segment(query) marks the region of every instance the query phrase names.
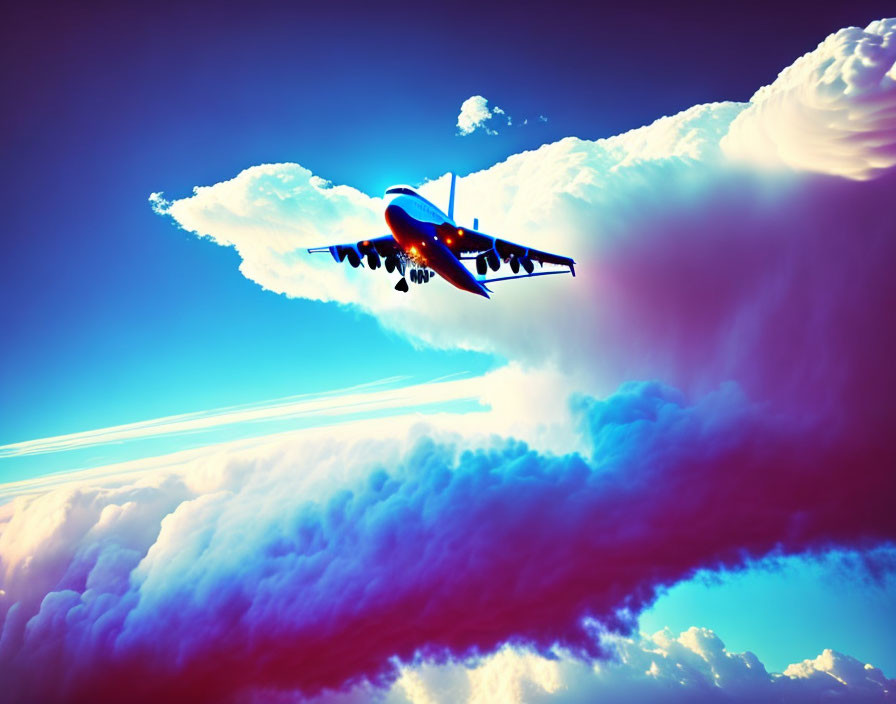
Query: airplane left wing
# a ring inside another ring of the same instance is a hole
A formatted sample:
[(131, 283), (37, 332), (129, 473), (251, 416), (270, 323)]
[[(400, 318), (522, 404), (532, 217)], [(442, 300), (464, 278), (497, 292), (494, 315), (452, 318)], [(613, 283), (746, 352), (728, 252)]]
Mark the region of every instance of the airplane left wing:
[(453, 228), (448, 225), (444, 232), (440, 232), (440, 239), (446, 242), (461, 259), (475, 259), (477, 272), (484, 276), (490, 267), (492, 271), (497, 271), (502, 261), (509, 263), (514, 275), (519, 274), (521, 267), (526, 272), (523, 276), (539, 275), (534, 273), (534, 263), (556, 265), (568, 268), (569, 273), (575, 276), (575, 262), (572, 258), (547, 252), (515, 243), (466, 228)]
[(329, 252), (337, 263), (347, 260), (352, 267), (361, 266), (362, 260), (366, 260), (369, 269), (377, 269), (383, 262), (388, 272), (402, 267), (401, 249), (391, 234), (382, 237), (343, 244), (309, 248), (307, 253)]

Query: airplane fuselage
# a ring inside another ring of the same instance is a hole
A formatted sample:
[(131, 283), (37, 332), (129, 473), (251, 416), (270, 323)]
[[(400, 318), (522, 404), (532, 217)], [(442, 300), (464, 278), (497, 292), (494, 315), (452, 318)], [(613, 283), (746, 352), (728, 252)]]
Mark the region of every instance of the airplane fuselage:
[(460, 250), (453, 234), (462, 232), (448, 216), (435, 206), (418, 195), (399, 194), (392, 197), (385, 210), (385, 219), (395, 240), (411, 261), (421, 266), (430, 268), (458, 288), (488, 298), (488, 291), (461, 262), (455, 252)]

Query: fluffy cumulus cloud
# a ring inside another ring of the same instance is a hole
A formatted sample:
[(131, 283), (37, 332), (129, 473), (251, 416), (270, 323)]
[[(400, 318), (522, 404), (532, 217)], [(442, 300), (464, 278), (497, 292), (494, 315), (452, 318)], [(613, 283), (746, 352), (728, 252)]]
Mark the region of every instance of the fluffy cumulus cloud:
[(854, 27), (843, 30), (827, 38), (816, 51), (801, 58), (781, 73), (776, 82), (759, 90), (753, 97), (748, 108), (735, 120), (723, 142), (727, 150), (740, 157), (771, 164), (780, 162), (795, 168), (867, 179), (890, 169), (896, 162), (896, 139), (893, 134), (896, 115), (893, 94), (896, 89), (896, 30), (892, 19), (871, 23), (865, 30)]
[[(242, 275), (283, 294), (357, 306), (391, 328), (430, 344), (486, 350), (515, 361), (516, 369), (547, 368), (578, 390), (569, 407), (582, 452), (546, 452), (521, 442), (446, 432), (438, 422), (399, 434), (343, 425), (316, 437), (288, 436), (248, 450), (208, 451), (179, 466), (66, 486), (20, 498), (2, 507), (0, 673), (16, 701), (115, 701), (128, 681), (146, 683), (130, 700), (246, 700), (357, 691), (394, 682), (404, 664), (472, 658), (510, 646), (542, 655), (558, 651), (575, 660), (556, 672), (535, 654), (524, 664), (507, 655), (506, 668), (534, 669), (538, 693), (583, 702), (588, 686), (636, 687), (693, 702), (695, 691), (766, 700), (893, 690), (877, 672), (830, 652), (771, 678), (751, 655), (732, 656), (706, 631), (620, 642), (605, 632), (626, 633), (657, 591), (704, 568), (736, 568), (763, 555), (882, 545), (896, 540), (892, 389), (896, 387), (896, 358), (893, 194), (896, 190), (893, 61), (894, 20), (834, 34), (746, 104), (706, 104), (614, 138), (592, 142), (569, 138), (517, 156), (458, 182), (458, 214), (463, 221), (478, 216), (485, 231), (577, 258), (579, 275), (504, 284), (489, 301), (436, 282), (399, 295), (383, 271), (356, 270), (304, 252), (306, 247), (385, 234), (381, 200), (349, 187), (332, 185), (294, 163), (259, 166), (173, 203), (155, 195), (154, 207), (187, 230), (239, 251)], [(405, 680), (419, 701), (437, 701), (438, 675), (417, 668)], [(448, 194), (444, 177), (421, 188), (436, 201)], [(622, 651), (617, 666), (581, 664)], [(512, 404), (514, 388), (494, 403)]]
[(593, 664), (562, 657), (550, 659), (508, 648), (480, 662), (463, 665), (429, 665), (405, 671), (385, 699), (386, 704), (477, 704), (498, 701), (508, 704), (581, 704), (598, 701), (647, 701), (663, 704), (686, 702), (744, 702), (775, 701), (800, 702), (837, 701), (862, 702), (889, 701), (896, 684), (875, 667), (827, 649), (818, 658), (789, 666), (784, 673), (769, 673), (753, 653), (731, 653), (711, 630), (692, 628), (676, 636), (668, 631), (612, 640), (613, 659)]
[(499, 107), (489, 108), (487, 99), (478, 95), (470, 97), (462, 103), (460, 112), (457, 121), (458, 135), (465, 136), (471, 134), (477, 130), (482, 130), (491, 135), (498, 134), (497, 130), (493, 127), (491, 121), (494, 116), (506, 117), (508, 126), (512, 124), (512, 119)]
[(432, 427), (416, 426), (405, 435), (341, 425), (314, 437), (292, 435), (241, 451), (201, 453), (185, 464), (132, 475), (114, 484), (86, 480), (16, 500), (6, 507), (0, 548), (6, 613), (0, 644), (0, 673), (15, 701), (117, 701), (128, 682), (144, 683), (130, 700), (241, 701), (284, 692), (311, 696), (367, 683), (386, 686), (399, 675), (398, 664), (475, 657), (509, 643), (546, 654), (558, 650), (584, 660), (611, 655), (614, 647), (600, 636), (607, 630), (626, 634), (659, 588), (687, 577), (699, 568), (739, 567), (749, 557), (876, 544), (896, 538), (896, 521), (887, 498), (893, 494), (892, 456), (862, 467), (861, 479), (841, 439), (807, 438), (799, 423), (767, 415), (731, 385), (694, 402), (658, 383), (630, 383), (608, 399), (579, 398), (576, 409), (589, 452), (557, 455), (538, 452), (515, 440), (460, 438)]

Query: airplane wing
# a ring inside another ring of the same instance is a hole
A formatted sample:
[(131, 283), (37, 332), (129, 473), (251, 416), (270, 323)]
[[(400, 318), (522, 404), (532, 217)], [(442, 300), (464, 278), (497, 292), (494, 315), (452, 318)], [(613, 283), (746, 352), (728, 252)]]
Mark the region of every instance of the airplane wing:
[[(542, 274), (534, 272), (534, 264), (549, 264), (567, 267), (569, 272), (575, 277), (575, 261), (571, 258), (536, 249), (491, 236), (468, 228), (454, 228), (450, 226), (441, 226), (439, 234), (440, 239), (448, 244), (460, 259), (475, 260), (477, 273), (484, 276), (489, 268), (496, 272), (502, 262), (509, 263), (514, 275), (518, 275), (521, 268), (526, 271), (520, 277)], [(566, 273), (556, 271), (542, 273)]]
[(337, 263), (347, 260), (352, 267), (362, 266), (362, 260), (366, 260), (368, 268), (377, 269), (383, 262), (388, 272), (402, 267), (402, 261), (400, 255), (401, 249), (391, 234), (382, 237), (343, 244), (309, 248), (307, 253), (329, 252)]

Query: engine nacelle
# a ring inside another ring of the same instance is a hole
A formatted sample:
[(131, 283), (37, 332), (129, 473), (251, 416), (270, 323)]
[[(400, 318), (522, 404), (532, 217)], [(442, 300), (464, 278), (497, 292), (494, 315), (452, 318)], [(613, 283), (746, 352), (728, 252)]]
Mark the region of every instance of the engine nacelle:
[(476, 257), (476, 269), (478, 274), (482, 276), (486, 274), (488, 270), (488, 265), (485, 254), (481, 254)]

